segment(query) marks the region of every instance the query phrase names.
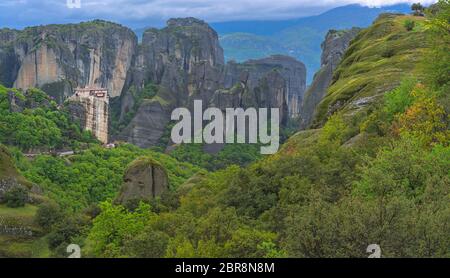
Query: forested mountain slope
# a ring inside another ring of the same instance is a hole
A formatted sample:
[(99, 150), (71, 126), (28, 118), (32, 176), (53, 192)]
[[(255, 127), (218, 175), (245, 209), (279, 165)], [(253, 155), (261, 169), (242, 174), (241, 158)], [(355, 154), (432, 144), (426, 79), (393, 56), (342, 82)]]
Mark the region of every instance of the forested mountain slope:
[[(66, 247), (73, 243), (80, 245), (83, 257), (313, 257), (367, 257), (367, 246), (374, 243), (381, 246), (383, 257), (450, 257), (450, 183), (449, 80), (450, 42), (449, 30), (450, 6), (448, 0), (442, 0), (426, 18), (397, 15), (383, 15), (375, 24), (359, 34), (350, 46), (334, 75), (332, 84), (316, 113), (316, 129), (304, 130), (289, 138), (277, 154), (266, 157), (246, 167), (233, 166), (214, 172), (209, 172), (159, 152), (125, 144), (109, 150), (100, 146), (87, 134), (79, 133), (79, 126), (66, 126), (64, 111), (54, 106), (40, 90), (24, 91), (2, 88), (0, 107), (7, 117), (0, 119), (1, 142), (7, 144), (11, 155), (0, 157), (3, 166), (6, 156), (22, 176), (41, 188), (44, 198), (32, 205), (20, 204), (19, 208), (11, 208), (11, 202), (0, 205), (0, 216), (18, 214), (35, 233), (33, 239), (11, 238), (0, 235), (0, 256), (67, 256)], [(23, 138), (36, 136), (36, 148), (72, 145), (77, 147), (75, 154), (70, 156), (42, 155), (29, 159), (23, 156), (29, 145), (15, 145), (11, 138)], [(55, 134), (61, 133), (60, 140), (47, 142), (44, 135), (17, 124), (17, 132), (9, 128), (19, 116), (31, 122), (45, 122)], [(142, 181), (149, 179), (167, 191), (143, 195), (134, 193), (145, 191)], [(11, 109), (10, 91), (16, 92), (25, 105)], [(122, 193), (131, 191), (136, 199), (120, 204)], [(19, 192), (8, 197), (9, 201), (20, 200), (23, 194)], [(68, 131), (77, 134), (76, 140), (66, 140)], [(158, 174), (143, 173), (141, 169), (157, 169)], [(44, 109), (34, 105), (36, 101), (47, 103)]]
[[(382, 247), (384, 257), (449, 257), (450, 175), (449, 123), (447, 107), (449, 77), (439, 74), (446, 70), (447, 64), (438, 62), (443, 59), (448, 61), (448, 27), (440, 25), (443, 19), (448, 20), (449, 5), (443, 0), (440, 13), (427, 19), (390, 15), (386, 15), (360, 36), (353, 47), (370, 54), (381, 42), (385, 51), (394, 53), (392, 63), (385, 63), (382, 52), (376, 55), (378, 62), (369, 59), (370, 66), (359, 72), (359, 78), (366, 80), (368, 88), (373, 88), (370, 77), (377, 76), (381, 67), (399, 80), (386, 78), (387, 85), (374, 90), (380, 96), (367, 104), (361, 113), (350, 113), (346, 107), (322, 106), (335, 109), (326, 116), (320, 129), (302, 131), (288, 140), (279, 153), (255, 163), (246, 168), (234, 167), (193, 178), (177, 192), (180, 204), (164, 212), (157, 212), (152, 208), (141, 204), (140, 211), (130, 212), (106, 203), (102, 205), (103, 211), (95, 220), (86, 242), (86, 249), (95, 256), (206, 257), (365, 257), (367, 245), (377, 243)], [(395, 45), (406, 46), (405, 52), (412, 51), (418, 59), (409, 59), (409, 55), (403, 56), (405, 65), (396, 62), (405, 53)], [(417, 37), (424, 39), (422, 47), (412, 50), (408, 42), (417, 41)], [(403, 23), (407, 20), (415, 21), (417, 29), (409, 32)], [(335, 76), (335, 85), (348, 76), (338, 72)], [(421, 68), (420, 60), (432, 61), (432, 67)], [(113, 228), (109, 219), (118, 219), (113, 227), (134, 226), (129, 229)], [(116, 230), (113, 240), (104, 233), (110, 229)], [(407, 72), (407, 76), (397, 75), (398, 67)], [(398, 44), (383, 43), (387, 37)], [(359, 90), (350, 90), (357, 98)], [(349, 58), (354, 53), (350, 46)], [(130, 235), (139, 235), (130, 240)], [(364, 84), (357, 89), (364, 90)], [(341, 71), (348, 69), (340, 66)]]

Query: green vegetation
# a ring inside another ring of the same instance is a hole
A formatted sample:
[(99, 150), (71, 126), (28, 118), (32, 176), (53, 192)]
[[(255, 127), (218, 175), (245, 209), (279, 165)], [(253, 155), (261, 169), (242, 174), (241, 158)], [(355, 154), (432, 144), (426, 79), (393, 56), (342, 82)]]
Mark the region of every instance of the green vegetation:
[[(203, 155), (200, 145), (180, 146), (173, 151), (171, 156), (152, 150), (145, 150), (126, 144), (111, 150), (96, 145), (66, 158), (42, 155), (30, 160), (24, 158), (18, 149), (13, 149), (13, 156), (0, 153), (0, 163), (7, 165), (6, 172), (14, 174), (11, 158), (26, 178), (40, 186), (51, 200), (37, 206), (28, 204), (15, 209), (0, 204), (0, 219), (8, 219), (8, 225), (31, 228), (37, 235), (23, 239), (0, 234), (0, 256), (66, 256), (65, 247), (70, 243), (78, 243), (82, 248), (84, 256), (99, 257), (266, 257), (367, 257), (366, 249), (369, 244), (377, 243), (382, 247), (382, 257), (450, 257), (450, 165), (449, 75), (443, 74), (448, 68), (450, 53), (442, 43), (449, 41), (448, 22), (450, 7), (448, 0), (440, 0), (438, 11), (426, 18), (418, 17), (385, 15), (355, 40), (338, 69), (328, 95), (319, 108), (320, 128), (300, 132), (290, 137), (277, 154), (259, 159), (245, 167), (234, 165), (215, 171), (208, 172), (181, 160), (185, 160), (212, 170), (223, 167), (235, 159), (240, 163), (246, 164), (244, 151), (231, 145), (216, 156)], [(163, 166), (169, 175), (170, 190), (148, 202), (141, 202), (129, 209), (112, 202), (118, 192), (128, 164), (139, 157)], [(408, 33), (402, 24), (407, 19), (415, 21), (417, 27)], [(351, 106), (355, 101), (375, 96), (374, 101), (369, 101), (357, 109)], [(249, 160), (256, 159), (250, 151)]]
[(139, 108), (144, 101), (149, 100), (155, 99), (157, 95), (158, 91), (158, 87), (151, 83), (147, 83), (142, 90), (137, 89), (133, 86), (129, 89), (128, 94), (132, 98), (131, 105), (125, 113), (125, 115), (120, 115), (122, 110), (119, 99), (112, 100), (111, 107), (111, 119), (110, 123), (111, 127), (111, 134), (116, 134), (126, 127), (135, 116)]
[[(350, 115), (348, 107), (338, 107), (320, 129), (300, 132), (289, 139), (277, 154), (260, 160), (245, 168), (236, 166), (195, 177), (179, 188), (177, 195), (179, 205), (157, 213), (152, 205), (143, 204), (133, 212), (106, 202), (101, 205), (102, 212), (94, 221), (86, 242), (86, 251), (93, 256), (122, 257), (366, 257), (366, 247), (374, 242), (382, 246), (383, 257), (449, 257), (450, 173), (449, 118), (444, 109), (446, 92), (435, 83), (440, 77), (433, 74), (443, 64), (433, 63), (435, 68), (430, 71), (415, 66), (412, 61), (425, 54), (425, 59), (433, 57), (433, 49), (410, 47), (415, 43), (426, 38), (422, 31), (406, 32), (403, 28), (404, 16), (385, 16), (372, 27), (365, 31), (353, 45), (335, 77), (335, 85), (353, 78), (364, 84), (346, 92), (367, 97), (378, 91), (381, 95), (363, 110)], [(409, 72), (408, 80), (403, 74), (396, 74), (400, 68)], [(190, 151), (192, 156), (201, 161), (197, 151)], [(381, 76), (390, 86), (381, 87)], [(398, 41), (391, 45), (387, 40)], [(449, 51), (444, 58), (449, 61)], [(408, 45), (403, 51), (400, 46)], [(365, 61), (367, 68), (361, 66)]]
[(363, 103), (373, 103), (380, 99), (384, 92), (392, 90), (398, 86), (403, 77), (411, 75), (421, 77), (416, 65), (421, 60), (430, 44), (423, 29), (418, 27), (416, 31), (407, 32), (403, 24), (407, 20), (413, 22), (416, 26), (424, 24), (424, 18), (419, 17), (384, 14), (370, 27), (360, 32), (345, 54), (342, 61), (334, 74), (332, 83), (328, 90), (327, 94), (317, 108), (314, 124), (317, 127), (323, 124), (329, 116), (337, 110), (341, 110), (348, 115), (356, 113), (364, 113), (367, 106)]
[[(81, 143), (94, 143), (97, 141), (89, 133), (81, 131), (79, 126), (71, 123), (67, 112), (58, 109), (56, 103), (49, 98), (45, 93), (37, 89), (30, 89), (24, 92), (14, 89), (8, 89), (0, 85), (0, 113), (2, 116), (0, 119), (0, 143), (17, 146), (24, 151), (35, 149), (53, 150), (69, 146), (75, 147)], [(9, 102), (9, 92), (15, 97), (15, 104)]]
[(7, 148), (2, 145), (0, 145), (0, 179), (3, 179), (13, 177), (17, 177), (18, 173), (15, 167), (14, 168), (14, 163), (10, 154)]
[(181, 163), (166, 155), (149, 150), (144, 150), (131, 145), (122, 145), (114, 149), (105, 149), (99, 146), (88, 149), (68, 158), (63, 158), (44, 155), (38, 156), (32, 162), (20, 157), (17, 164), (26, 178), (35, 183), (40, 185), (52, 199), (59, 203), (64, 209), (79, 210), (87, 207), (91, 204), (100, 202), (115, 197), (121, 186), (124, 172), (128, 164), (138, 157), (145, 156), (149, 156), (156, 161), (164, 166), (167, 170), (169, 178), (170, 186), (175, 189), (187, 179), (201, 169), (186, 163)]
[(8, 207), (13, 208), (24, 207), (28, 199), (28, 192), (25, 188), (21, 187), (14, 187), (5, 193), (5, 202)]
[(27, 219), (28, 220), (28, 224), (31, 224), (36, 213), (38, 207), (31, 205), (28, 204), (20, 208), (12, 208), (5, 205), (0, 205), (0, 217), (9, 217), (13, 218), (20, 217), (23, 219)]
[(34, 222), (35, 215), (37, 210), (36, 206), (27, 204), (23, 207), (17, 208), (11, 208), (4, 205), (0, 205), (0, 219), (1, 223), (0, 234), (0, 257), (31, 257), (35, 258), (42, 257), (50, 257), (50, 251), (45, 238), (39, 237), (41, 230)]
[(234, 144), (225, 144), (221, 150), (216, 154), (209, 154), (204, 151), (202, 144), (184, 144), (176, 147), (169, 155), (180, 161), (185, 161), (193, 164), (205, 169), (212, 171), (225, 168), (228, 166), (235, 164), (236, 165), (245, 166), (261, 158), (260, 149), (260, 145)]
[(415, 22), (411, 20), (405, 20), (404, 23), (404, 27), (405, 27), (407, 31), (411, 31), (413, 30), (415, 26)]

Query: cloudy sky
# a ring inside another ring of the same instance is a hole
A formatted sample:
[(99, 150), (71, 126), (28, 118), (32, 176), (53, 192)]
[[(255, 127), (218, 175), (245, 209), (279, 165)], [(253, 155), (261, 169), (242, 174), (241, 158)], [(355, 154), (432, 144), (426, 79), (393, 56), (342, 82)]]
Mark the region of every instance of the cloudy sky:
[[(335, 7), (356, 3), (371, 6), (380, 6), (408, 2), (415, 2), (419, 0), (69, 0), (73, 1), (81, 1), (81, 8), (68, 8), (66, 0), (0, 0), (0, 27), (8, 27), (21, 28), (25, 26), (42, 24), (76, 22), (98, 18), (115, 21), (136, 28), (142, 26), (161, 26), (166, 19), (173, 17), (182, 17), (191, 16), (200, 18), (210, 22), (216, 22), (238, 20), (267, 20), (297, 18), (317, 14)], [(420, 3), (431, 3), (435, 0), (424, 0)]]

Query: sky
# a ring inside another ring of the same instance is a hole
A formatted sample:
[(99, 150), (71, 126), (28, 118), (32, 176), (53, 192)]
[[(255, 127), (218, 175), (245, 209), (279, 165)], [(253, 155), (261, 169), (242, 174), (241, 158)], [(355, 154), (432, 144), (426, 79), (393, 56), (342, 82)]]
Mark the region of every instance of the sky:
[[(370, 6), (381, 6), (409, 2), (415, 2), (419, 0), (0, 0), (0, 27), (21, 28), (28, 26), (55, 23), (62, 23), (77, 22), (95, 19), (103, 19), (121, 23), (134, 28), (149, 26), (161, 27), (168, 18), (190, 16), (199, 18), (209, 22), (219, 22), (239, 20), (273, 20), (297, 18), (319, 14), (332, 8), (349, 4), (360, 4)], [(67, 1), (80, 1), (81, 8), (71, 8), (67, 7)], [(421, 0), (422, 5), (435, 2), (434, 0)]]

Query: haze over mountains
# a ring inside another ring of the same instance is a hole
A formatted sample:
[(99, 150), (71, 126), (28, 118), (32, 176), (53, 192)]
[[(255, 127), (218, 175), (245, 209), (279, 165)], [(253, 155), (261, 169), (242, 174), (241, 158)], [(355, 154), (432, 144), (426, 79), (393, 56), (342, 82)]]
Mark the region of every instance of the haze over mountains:
[(399, 5), (380, 7), (382, 8), (373, 8), (357, 5), (349, 5), (335, 8), (319, 15), (292, 20), (274, 21), (247, 21), (235, 22), (213, 23), (212, 26), (220, 35), (220, 42), (224, 50), (226, 60), (235, 60), (239, 62), (251, 59), (257, 59), (273, 54), (283, 54), (291, 56), (305, 63), (307, 70), (307, 79), (308, 85), (312, 80), (313, 76), (320, 66), (321, 44), (328, 30), (333, 29), (340, 30), (355, 27), (367, 27), (375, 20), (380, 13), (391, 12), (409, 13), (411, 7), (407, 4), (399, 4)]

